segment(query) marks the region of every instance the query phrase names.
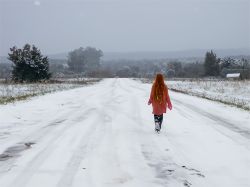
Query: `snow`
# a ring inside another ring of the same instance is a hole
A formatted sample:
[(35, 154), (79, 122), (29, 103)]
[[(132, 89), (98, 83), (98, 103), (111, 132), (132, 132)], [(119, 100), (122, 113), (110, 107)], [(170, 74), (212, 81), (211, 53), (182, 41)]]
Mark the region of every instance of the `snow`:
[[(54, 187), (85, 186), (116, 187), (120, 186), (131, 187), (143, 186), (148, 187), (178, 186), (207, 187), (219, 187), (224, 186), (231, 187), (250, 187), (250, 113), (240, 109), (215, 102), (175, 92), (170, 92), (173, 106), (173, 110), (164, 115), (162, 134), (155, 133), (151, 106), (147, 105), (151, 85), (128, 79), (106, 79), (94, 85), (45, 95), (33, 98), (28, 101), (0, 106), (0, 153), (7, 153), (13, 157), (0, 161), (0, 186), (9, 187)], [(28, 147), (23, 144), (29, 142), (36, 143)]]
[(0, 84), (0, 97), (14, 97), (23, 96), (29, 94), (31, 95), (36, 94), (41, 94), (49, 92), (59, 91), (61, 90), (75, 88), (80, 86), (81, 85), (73, 84), (46, 84), (40, 83), (42, 84), (33, 83), (35, 84)]
[(242, 107), (243, 108), (250, 110), (250, 81), (248, 80), (244, 81), (240, 81), (210, 80), (178, 80), (174, 81), (167, 81), (168, 83), (169, 88), (173, 89), (196, 96), (203, 97), (213, 100), (215, 100), (223, 102)]
[(231, 74), (227, 74), (226, 77), (229, 78), (239, 78), (240, 77), (240, 73), (233, 73)]
[(55, 80), (62, 83), (37, 83), (21, 84), (7, 83), (9, 84), (4, 83), (0, 84), (0, 103), (4, 103), (9, 99), (13, 100), (15, 97), (17, 100), (22, 97), (40, 95), (53, 92), (59, 91), (76, 88), (84, 86), (88, 84), (91, 84), (100, 80), (101, 79), (93, 78), (80, 78), (76, 79), (59, 79)]

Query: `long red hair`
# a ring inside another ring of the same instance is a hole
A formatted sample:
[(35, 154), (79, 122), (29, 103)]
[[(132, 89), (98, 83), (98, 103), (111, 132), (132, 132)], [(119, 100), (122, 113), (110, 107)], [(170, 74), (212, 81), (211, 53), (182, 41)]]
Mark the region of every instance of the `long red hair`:
[(153, 97), (154, 101), (155, 101), (161, 104), (163, 103), (164, 105), (166, 102), (166, 98), (164, 97), (165, 95), (166, 90), (166, 86), (164, 82), (164, 78), (162, 74), (161, 75), (160, 73), (156, 75), (153, 85), (152, 89)]

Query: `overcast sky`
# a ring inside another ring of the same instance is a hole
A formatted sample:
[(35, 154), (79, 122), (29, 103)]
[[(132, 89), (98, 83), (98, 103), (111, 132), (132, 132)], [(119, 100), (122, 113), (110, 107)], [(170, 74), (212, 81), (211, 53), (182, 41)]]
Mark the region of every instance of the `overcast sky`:
[(170, 51), (190, 49), (209, 49), (250, 48), (250, 0), (34, 0), (0, 0), (0, 55), (5, 55), (9, 52), (9, 48), (14, 45), (21, 47), (26, 43), (34, 44), (41, 49), (43, 53), (48, 54), (67, 52), (81, 46), (93, 46), (106, 52), (123, 51)]

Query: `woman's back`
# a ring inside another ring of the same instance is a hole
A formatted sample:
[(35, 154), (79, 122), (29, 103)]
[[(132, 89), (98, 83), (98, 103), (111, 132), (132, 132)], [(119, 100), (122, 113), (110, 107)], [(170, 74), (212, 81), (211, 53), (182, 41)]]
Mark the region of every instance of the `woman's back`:
[(155, 123), (155, 129), (158, 133), (160, 131), (162, 123), (163, 117), (163, 113), (166, 113), (168, 107), (171, 111), (172, 107), (172, 106), (168, 92), (168, 90), (167, 86), (164, 82), (164, 78), (162, 74), (157, 74), (155, 80), (151, 89), (150, 97), (148, 103), (148, 105), (152, 104), (154, 117)]

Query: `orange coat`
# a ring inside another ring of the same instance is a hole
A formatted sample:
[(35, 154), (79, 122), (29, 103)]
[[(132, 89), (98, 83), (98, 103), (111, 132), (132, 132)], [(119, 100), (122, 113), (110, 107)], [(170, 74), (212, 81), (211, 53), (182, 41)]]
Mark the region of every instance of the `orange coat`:
[(153, 88), (152, 86), (150, 97), (148, 103), (148, 104), (152, 104), (153, 111), (152, 113), (156, 115), (160, 115), (164, 113), (166, 113), (167, 107), (171, 110), (172, 108), (172, 106), (168, 92), (168, 89), (166, 85), (165, 86), (165, 90), (164, 94), (165, 93), (164, 97), (166, 98), (166, 102), (165, 103), (161, 103), (161, 104), (155, 101), (154, 102), (153, 95)]

